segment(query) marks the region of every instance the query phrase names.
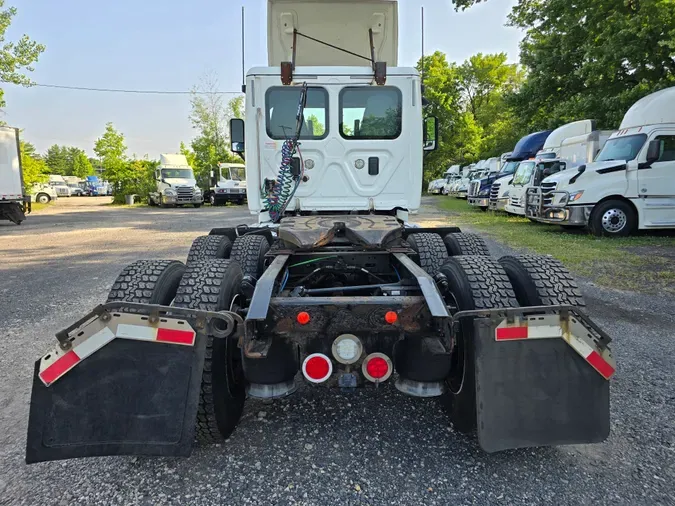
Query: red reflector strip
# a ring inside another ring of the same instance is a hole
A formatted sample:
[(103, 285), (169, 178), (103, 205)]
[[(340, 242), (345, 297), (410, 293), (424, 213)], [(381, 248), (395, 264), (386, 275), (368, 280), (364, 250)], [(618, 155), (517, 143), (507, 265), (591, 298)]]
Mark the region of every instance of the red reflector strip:
[(40, 377), (45, 384), (49, 385), (71, 369), (82, 359), (72, 350), (70, 350), (58, 359), (46, 369), (39, 374)]
[(604, 360), (600, 354), (593, 350), (586, 358), (587, 362), (592, 366), (606, 379), (608, 379), (614, 374), (615, 370), (609, 363)]
[(522, 326), (520, 327), (498, 327), (496, 330), (496, 340), (505, 340), (524, 339), (528, 338), (528, 326)]
[(160, 342), (177, 344), (194, 345), (195, 333), (191, 331), (175, 330), (174, 329), (158, 328), (156, 341)]

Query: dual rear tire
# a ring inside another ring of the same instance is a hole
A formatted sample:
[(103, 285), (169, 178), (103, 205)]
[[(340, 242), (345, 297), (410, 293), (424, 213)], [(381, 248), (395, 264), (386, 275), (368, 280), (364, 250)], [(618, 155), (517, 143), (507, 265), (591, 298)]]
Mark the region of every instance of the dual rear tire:
[[(161, 260), (143, 260), (132, 263), (124, 269), (115, 281), (108, 297), (108, 302), (121, 301), (163, 305), (211, 311), (236, 310), (243, 276), (240, 265), (234, 261), (214, 258), (194, 261), (186, 267), (181, 262)], [(241, 353), (236, 341), (230, 338), (219, 339), (207, 334), (205, 354), (195, 431), (197, 441), (204, 443), (220, 442), (229, 437), (240, 419), (245, 399), (245, 389)]]
[[(585, 305), (581, 292), (570, 273), (559, 261), (547, 256), (522, 255), (502, 257), (498, 260), (485, 256), (459, 256), (450, 258), (439, 268), (439, 272), (445, 279), (442, 292), (447, 304), (457, 311), (467, 310), (566, 304), (581, 307)], [(451, 372), (446, 382), (446, 393), (441, 400), (456, 430), (463, 433), (473, 432), (476, 428), (477, 413), (476, 408), (475, 359), (475, 334), (473, 318), (462, 318), (459, 322), (451, 357)]]

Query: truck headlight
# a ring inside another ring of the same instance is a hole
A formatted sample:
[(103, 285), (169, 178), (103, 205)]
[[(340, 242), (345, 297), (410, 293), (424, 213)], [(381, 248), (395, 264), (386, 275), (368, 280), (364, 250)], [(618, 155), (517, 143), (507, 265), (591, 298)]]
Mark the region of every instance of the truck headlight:
[(195, 192), (194, 190), (195, 195), (199, 195), (203, 192), (202, 191), (200, 188), (195, 188)]
[(481, 189), (478, 194), (480, 196), (485, 196), (489, 195), (490, 191), (490, 188), (483, 188), (485, 189)]
[(172, 189), (168, 188), (163, 190), (163, 194), (166, 196), (175, 196), (175, 191)]
[(585, 191), (581, 190), (570, 194), (568, 202), (573, 202), (579, 199), (580, 199), (584, 192)]
[(509, 195), (509, 190), (508, 190), (504, 192), (502, 196), (502, 198), (507, 198)]

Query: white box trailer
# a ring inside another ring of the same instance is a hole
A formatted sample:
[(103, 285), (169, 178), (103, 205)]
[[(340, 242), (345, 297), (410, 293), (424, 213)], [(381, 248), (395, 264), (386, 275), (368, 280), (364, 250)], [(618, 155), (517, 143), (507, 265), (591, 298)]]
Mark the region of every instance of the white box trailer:
[(26, 218), (25, 214), (30, 211), (30, 200), (25, 197), (20, 152), (19, 129), (0, 125), (0, 219), (8, 220), (19, 225)]

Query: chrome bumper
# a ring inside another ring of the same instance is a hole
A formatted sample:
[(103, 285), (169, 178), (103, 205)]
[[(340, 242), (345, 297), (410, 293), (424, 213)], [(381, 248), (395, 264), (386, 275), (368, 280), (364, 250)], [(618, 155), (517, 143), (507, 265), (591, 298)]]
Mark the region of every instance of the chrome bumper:
[[(530, 218), (540, 222), (554, 224), (576, 226), (585, 226), (588, 224), (593, 207), (593, 205), (568, 205), (569, 199), (569, 192), (562, 190), (551, 191), (544, 194), (539, 186), (527, 190), (525, 211), (525, 215)], [(556, 195), (561, 195), (558, 203), (553, 203), (556, 199)], [(547, 197), (551, 203), (546, 203)]]
[(491, 210), (496, 210), (503, 211), (506, 205), (509, 201), (509, 199), (507, 198), (501, 198), (503, 199), (490, 200), (488, 204), (488, 208)]
[(489, 201), (489, 197), (469, 197), (468, 200), (469, 204), (473, 206), (484, 207), (488, 208)]

